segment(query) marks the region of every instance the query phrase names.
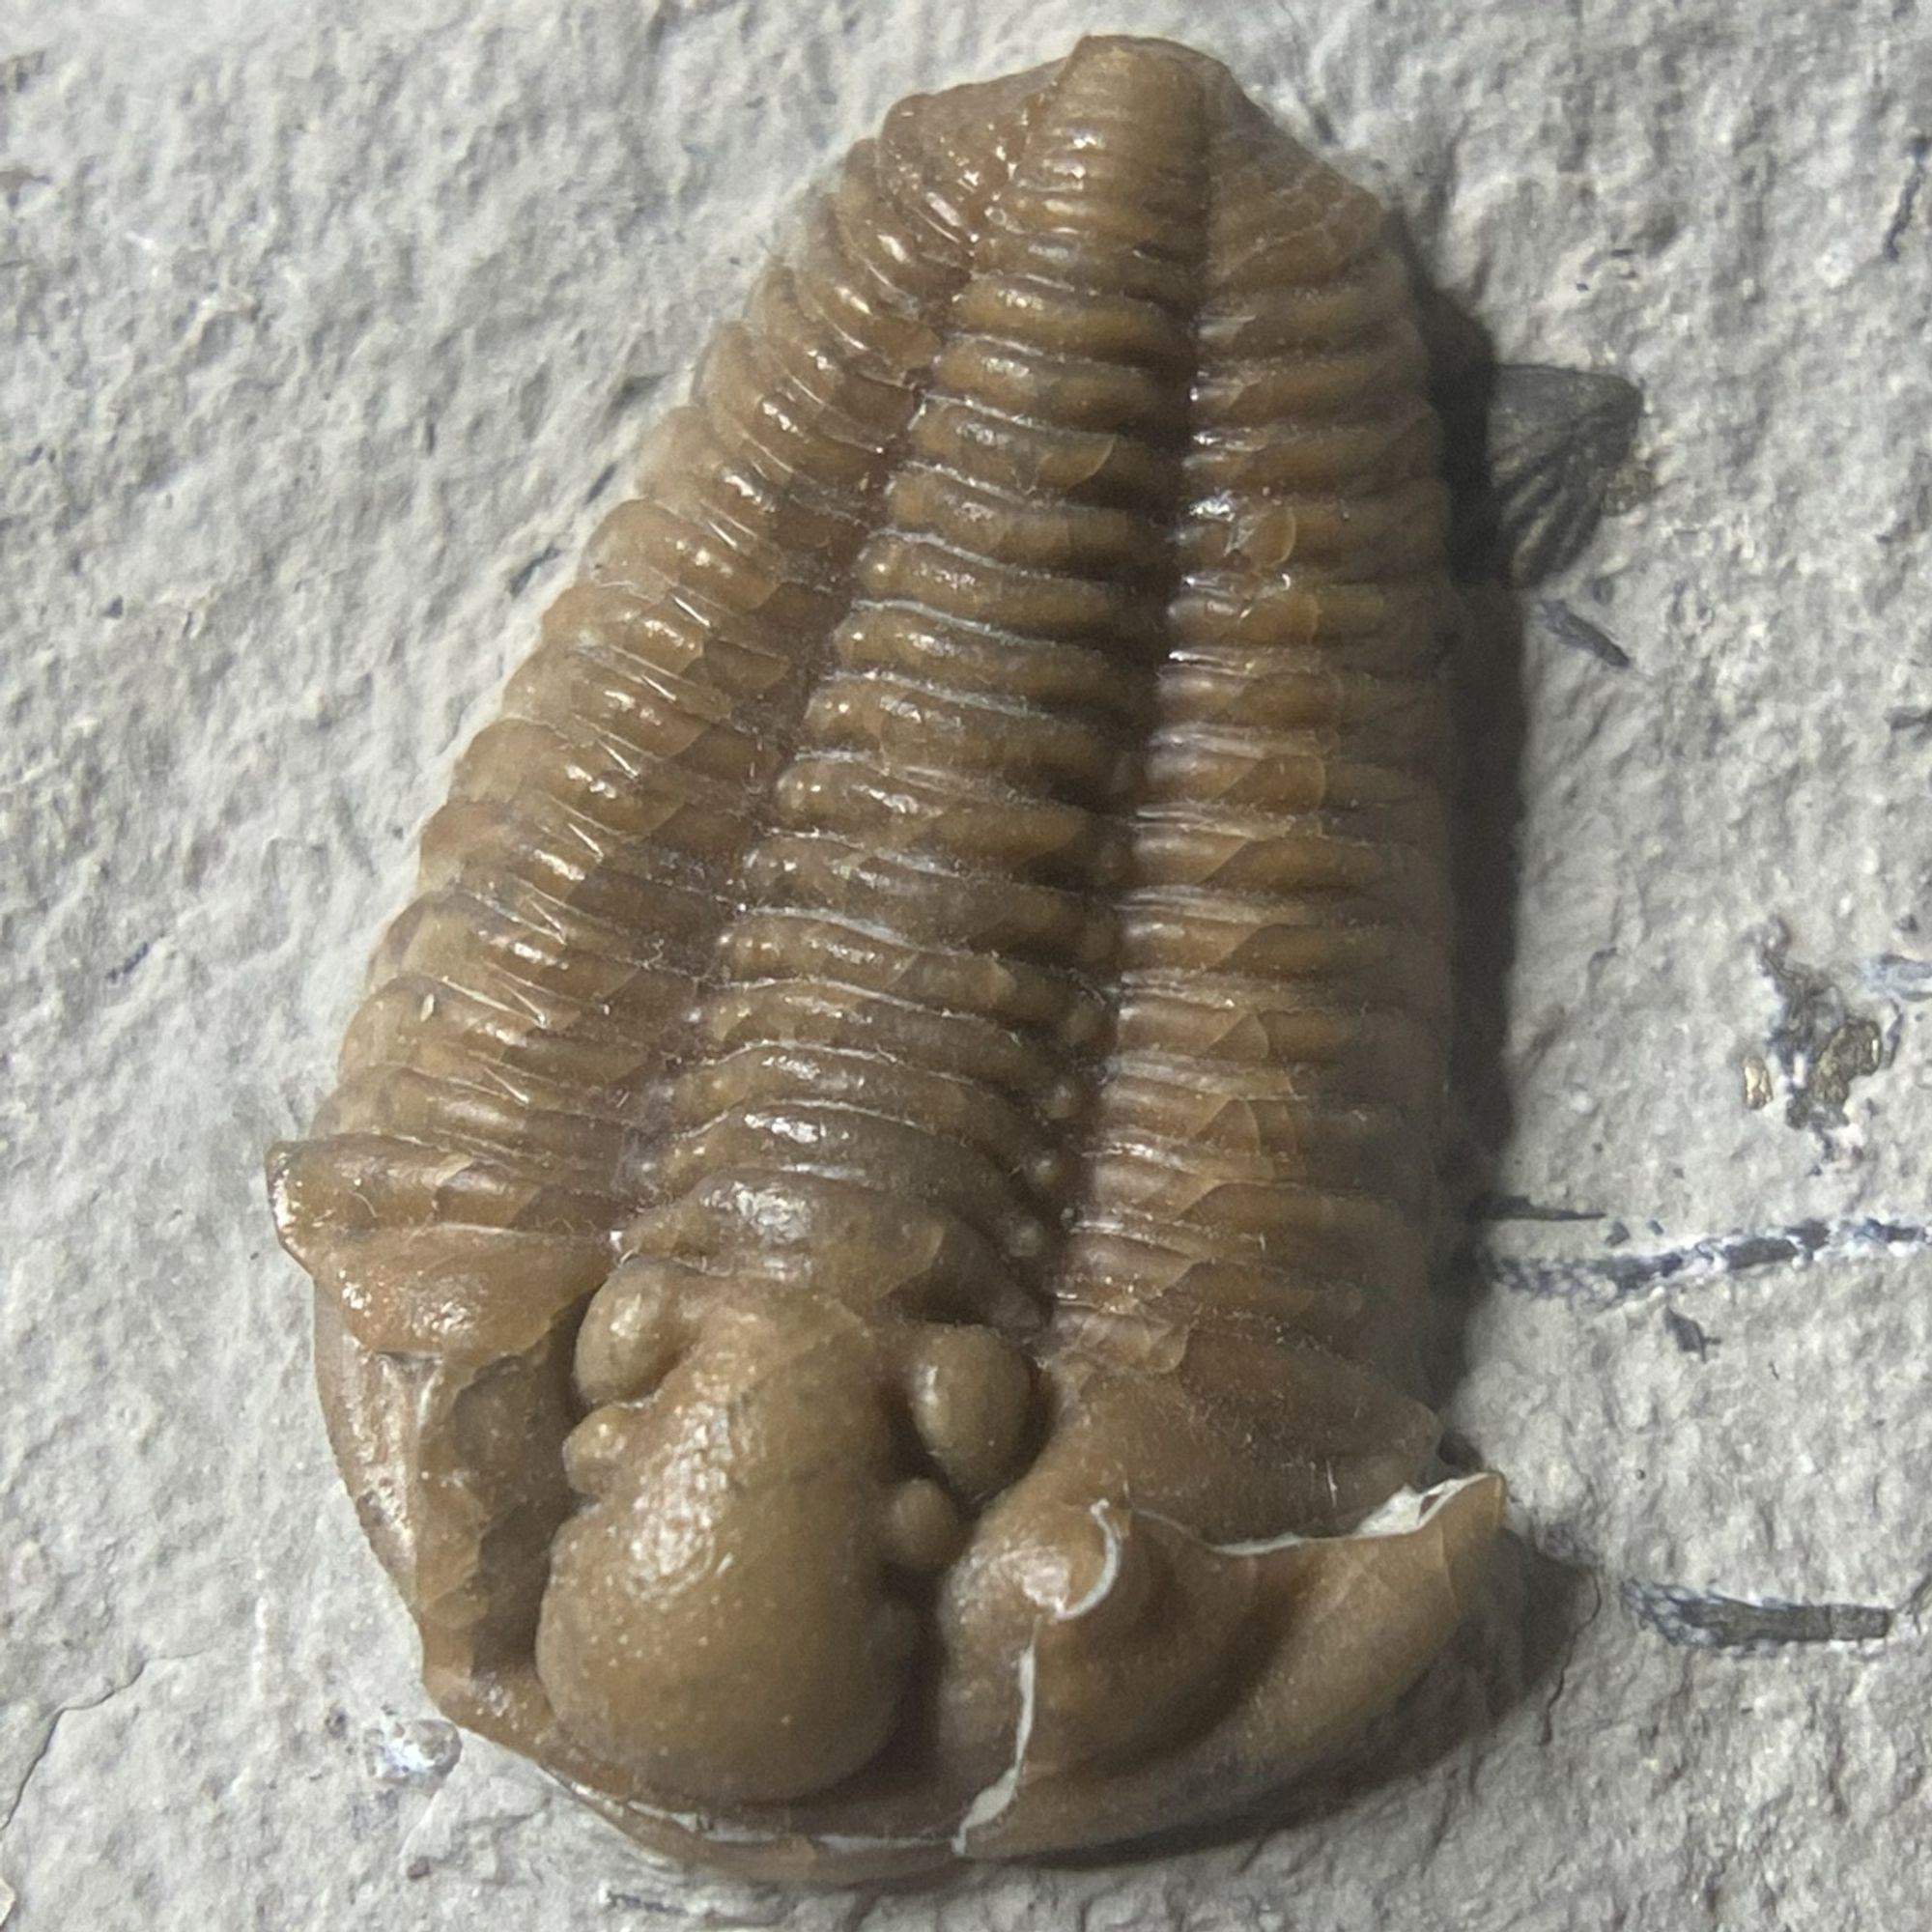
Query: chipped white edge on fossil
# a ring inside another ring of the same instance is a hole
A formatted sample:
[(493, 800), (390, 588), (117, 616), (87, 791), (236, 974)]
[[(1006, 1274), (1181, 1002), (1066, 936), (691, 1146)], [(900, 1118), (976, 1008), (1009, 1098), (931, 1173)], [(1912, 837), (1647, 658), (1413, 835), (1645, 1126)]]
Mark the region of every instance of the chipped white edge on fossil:
[(1088, 1614), (1110, 1595), (1119, 1577), (1122, 1548), (1122, 1535), (1112, 1520), (1113, 1505), (1108, 1498), (1097, 1498), (1088, 1508), (1102, 1537), (1104, 1555), (1100, 1573), (1087, 1592), (1075, 1603), (1053, 1605), (1050, 1612), (1055, 1622), (1072, 1622)]
[[(696, 1837), (734, 1845), (772, 1845), (800, 1840), (823, 1851), (841, 1853), (888, 1852), (948, 1843), (959, 1857), (968, 1853), (973, 1835), (997, 1822), (1012, 1805), (1019, 1793), (1036, 1717), (1037, 1640), (1022, 1651), (1015, 1669), (1020, 1707), (1015, 1723), (1012, 1758), (1004, 1772), (973, 1796), (952, 1832), (881, 1836), (837, 1833), (781, 1833), (734, 1824), (706, 1814), (626, 1801), (623, 1810), (668, 1824)], [(1216, 1555), (1258, 1556), (1299, 1546), (1397, 1538), (1420, 1531), (1444, 1504), (1469, 1487), (1494, 1480), (1485, 1472), (1449, 1479), (1422, 1491), (1406, 1485), (1350, 1529), (1328, 1537), (1289, 1532), (1264, 1540), (1224, 1544), (1208, 1544), (1165, 1518), (1158, 1518)], [(1077, 1602), (1048, 1610), (1052, 1622), (1069, 1622), (1091, 1613), (1108, 1597), (1121, 1572), (1121, 1537), (1109, 1519), (1112, 1504), (1101, 1498), (1089, 1507), (1105, 1539), (1106, 1550), (1100, 1577)], [(606, 1796), (566, 1777), (554, 1779), (576, 1796), (608, 1803)]]
[(1350, 1529), (1336, 1536), (1308, 1536), (1293, 1533), (1259, 1540), (1208, 1546), (1217, 1555), (1259, 1555), (1308, 1543), (1329, 1543), (1399, 1537), (1420, 1530), (1443, 1504), (1465, 1489), (1494, 1480), (1488, 1471), (1442, 1481), (1424, 1491), (1406, 1485)]
[[(1009, 1809), (1017, 1796), (1034, 1727), (1037, 1704), (1037, 1636), (1023, 1651), (1016, 1671), (1021, 1705), (1015, 1724), (1013, 1755), (1008, 1769), (977, 1794), (952, 1835), (952, 1846), (956, 1856), (966, 1856), (973, 1833), (996, 1821)], [(1110, 1542), (1108, 1582), (1118, 1571), (1117, 1539)], [(1091, 1593), (1086, 1606), (1099, 1600)], [(1095, 1504), (1095, 1516), (1103, 1505)]]

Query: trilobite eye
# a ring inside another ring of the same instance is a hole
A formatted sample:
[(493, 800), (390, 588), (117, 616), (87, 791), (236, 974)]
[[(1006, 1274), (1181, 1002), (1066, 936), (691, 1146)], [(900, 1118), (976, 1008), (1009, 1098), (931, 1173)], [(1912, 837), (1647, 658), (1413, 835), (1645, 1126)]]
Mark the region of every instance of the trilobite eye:
[[(636, 500), (613, 509), (425, 832), (418, 897), (384, 938), (314, 1130), (270, 1158), (277, 1226), (318, 1283), (318, 1363), (337, 1459), (422, 1633), (426, 1682), (450, 1714), (538, 1760), (650, 1846), (755, 1874), (853, 1876), (1113, 1842), (1239, 1807), (1321, 1764), (1419, 1674), (1455, 1623), (1501, 1506), (1495, 1478), (1425, 1482), (1437, 1429), (1415, 1390), (1447, 1018), (1443, 496), (1418, 331), (1375, 203), (1271, 127), (1214, 61), (1161, 42), (1100, 38), (1047, 68), (904, 102), (851, 155), (651, 440)], [(1581, 540), (1544, 425), (1528, 422), (1504, 507), (1526, 568), (1550, 568)], [(1612, 398), (1584, 417), (1602, 450), (1629, 435)]]

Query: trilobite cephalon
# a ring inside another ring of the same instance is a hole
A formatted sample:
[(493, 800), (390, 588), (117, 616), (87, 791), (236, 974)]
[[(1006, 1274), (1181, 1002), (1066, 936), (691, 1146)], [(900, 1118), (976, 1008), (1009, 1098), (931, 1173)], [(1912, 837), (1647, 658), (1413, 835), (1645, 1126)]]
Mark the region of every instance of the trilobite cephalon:
[(419, 895), (386, 934), (313, 1132), (270, 1156), (277, 1226), (317, 1284), (319, 1371), (334, 1447), (370, 1536), (421, 1627), (428, 1688), (456, 1719), (528, 1753), (650, 1845), (756, 1873), (841, 1876), (1107, 1842), (1227, 1811), (1321, 1760), (1412, 1681), (1455, 1624), (1501, 1503), (1493, 1477), (1418, 1492), (1437, 1425), (1414, 1395), (1449, 993), (1439, 629), (1444, 509), (1419, 341), (1376, 203), (1275, 130), (1215, 62), (1162, 42), (1098, 39), (1052, 67), (902, 103), (850, 156), (654, 440), (636, 499), (611, 514), (424, 834)]

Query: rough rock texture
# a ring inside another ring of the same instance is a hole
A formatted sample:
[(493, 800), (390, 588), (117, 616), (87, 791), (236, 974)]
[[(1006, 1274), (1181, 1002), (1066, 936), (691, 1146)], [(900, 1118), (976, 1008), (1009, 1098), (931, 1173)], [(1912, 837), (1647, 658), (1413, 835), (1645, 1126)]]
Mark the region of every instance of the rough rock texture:
[(1406, 213), (1421, 263), (1503, 359), (1616, 373), (1643, 391), (1637, 446), (1586, 550), (1539, 582), (1478, 592), (1463, 668), (1474, 733), (1461, 1182), (1474, 1198), (1463, 1321), (1442, 1350), (1452, 1425), (1511, 1481), (1524, 1559), (1491, 1634), (1429, 1705), (1441, 1745), (1344, 1810), (1128, 1864), (979, 1874), (938, 1893), (791, 1898), (662, 1873), (517, 1764), (434, 1719), (415, 1686), (413, 1647), (336, 1487), (308, 1388), (307, 1299), (269, 1240), (256, 1198), (260, 1148), (308, 1116), (376, 926), (405, 895), (414, 835), (677, 370), (765, 253), (793, 192), (904, 93), (1056, 55), (1094, 18), (1077, 7), (449, 5), (135, 9), (43, 0), (0, 11), (0, 258), (15, 337), (0, 363), (4, 1123), (0, 1870), (11, 1927), (529, 1923), (872, 1926), (1501, 1927), (1910, 1924), (1924, 1916), (1926, 1455), (1929, 849), (1932, 627), (1923, 320), (1932, 299), (1928, 19), (1914, 4), (1501, 9), (1454, 20), (1416, 0), (1302, 10), (1122, 4), (1106, 26), (1189, 38), (1228, 60), (1258, 98)]

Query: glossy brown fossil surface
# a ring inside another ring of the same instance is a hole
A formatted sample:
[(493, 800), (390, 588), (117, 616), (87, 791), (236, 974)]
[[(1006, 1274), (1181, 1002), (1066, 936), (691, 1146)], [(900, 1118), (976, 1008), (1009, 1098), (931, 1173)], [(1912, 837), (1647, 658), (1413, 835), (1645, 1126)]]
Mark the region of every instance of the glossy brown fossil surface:
[(1501, 1502), (1492, 1477), (1420, 1490), (1437, 1430), (1415, 1391), (1448, 1003), (1440, 488), (1419, 343), (1376, 204), (1275, 130), (1214, 62), (1164, 43), (1102, 38), (1046, 69), (902, 103), (852, 156), (656, 437), (635, 500), (612, 513), (424, 835), (420, 895), (388, 931), (313, 1133), (270, 1156), (277, 1225), (317, 1284), (319, 1371), (333, 1442), (369, 1534), (421, 1627), (428, 1687), (457, 1719), (529, 1753), (652, 1847), (757, 1873), (837, 1877), (1110, 1842), (1230, 1810), (1321, 1763), (1412, 1682), (1458, 1620)]

